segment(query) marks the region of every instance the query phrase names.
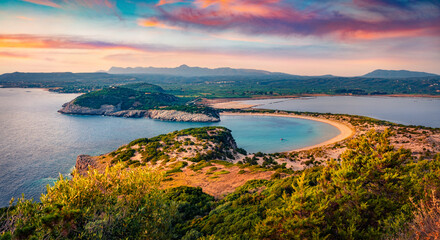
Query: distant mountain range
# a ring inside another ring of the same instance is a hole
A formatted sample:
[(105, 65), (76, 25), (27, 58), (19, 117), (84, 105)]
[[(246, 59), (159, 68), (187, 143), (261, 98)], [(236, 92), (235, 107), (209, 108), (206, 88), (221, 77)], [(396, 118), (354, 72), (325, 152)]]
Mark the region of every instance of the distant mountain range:
[[(185, 65), (181, 65), (181, 66), (174, 68), (139, 67), (132, 68), (130, 67), (125, 68), (119, 67), (112, 67), (106, 72), (110, 74), (134, 74), (165, 75), (189, 77), (196, 76), (202, 77), (203, 76), (278, 76), (301, 77), (334, 77), (333, 75), (313, 76), (302, 76), (283, 73), (252, 69), (236, 69), (227, 67), (221, 68), (213, 68), (192, 67)], [(440, 76), (438, 75), (429, 73), (403, 70), (383, 70), (379, 69), (358, 77), (375, 78), (404, 78), (425, 77), (429, 77)]]
[(378, 69), (362, 76), (362, 77), (375, 78), (403, 78), (424, 77), (430, 77), (439, 76), (439, 75), (423, 72), (412, 71), (404, 70), (384, 70)]
[(113, 67), (108, 70), (107, 73), (114, 74), (153, 74), (164, 75), (185, 76), (189, 77), (190, 76), (240, 76), (263, 75), (288, 75), (290, 74), (271, 72), (262, 70), (248, 69), (236, 69), (227, 67), (223, 68), (215, 68), (215, 69), (196, 67), (190, 67), (186, 65), (182, 65), (175, 68), (166, 68), (144, 67), (137, 67), (133, 68), (129, 67), (125, 68), (117, 67)]

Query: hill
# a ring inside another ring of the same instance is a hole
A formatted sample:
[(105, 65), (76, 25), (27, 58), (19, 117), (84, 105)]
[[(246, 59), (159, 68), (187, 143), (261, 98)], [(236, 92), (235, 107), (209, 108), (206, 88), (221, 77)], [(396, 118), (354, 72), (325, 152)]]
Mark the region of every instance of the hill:
[(158, 92), (140, 91), (131, 88), (121, 87), (112, 87), (88, 93), (75, 98), (74, 103), (80, 106), (94, 109), (98, 109), (104, 105), (120, 106), (119, 110), (146, 110), (159, 107), (176, 105), (184, 103), (184, 100), (168, 94)]
[(182, 167), (203, 161), (216, 160), (233, 161), (237, 159), (243, 158), (244, 150), (238, 148), (230, 130), (223, 127), (204, 127), (200, 128), (191, 128), (160, 135), (149, 139), (145, 138), (137, 139), (126, 145), (122, 146), (116, 150), (105, 155), (94, 157), (90, 160), (83, 156), (78, 158), (76, 166), (80, 174), (86, 173), (88, 164), (102, 170), (108, 166), (112, 166), (119, 163), (123, 163), (127, 167), (134, 167), (143, 166), (156, 167), (171, 170), (170, 166), (174, 166), (176, 162), (183, 162)]
[(186, 65), (182, 65), (175, 68), (166, 68), (144, 67), (139, 67), (133, 68), (129, 67), (125, 68), (117, 67), (113, 67), (108, 70), (108, 73), (113, 74), (158, 74), (163, 75), (190, 76), (240, 76), (245, 75), (249, 76), (256, 75), (289, 75), (287, 74), (279, 73), (275, 73), (267, 71), (251, 69), (235, 69), (227, 67), (223, 68), (215, 68), (215, 69), (196, 67), (190, 67)]
[(189, 99), (179, 98), (170, 94), (162, 93), (163, 89), (157, 86), (150, 84), (134, 84), (127, 87), (111, 87), (81, 95), (70, 102), (63, 105), (59, 112), (66, 114), (97, 115), (102, 115), (122, 117), (147, 117), (157, 119), (175, 121), (186, 121), (209, 122), (219, 121), (219, 116), (216, 110), (206, 107), (192, 104), (186, 105)]
[(364, 75), (363, 76), (363, 77), (374, 78), (408, 78), (427, 77), (438, 77), (439, 75), (423, 72), (412, 71), (404, 70), (386, 70), (378, 69)]
[(143, 82), (139, 83), (137, 83), (118, 85), (121, 87), (132, 89), (136, 90), (137, 91), (153, 93), (164, 93), (165, 91), (163, 88), (157, 85), (152, 84)]
[(37, 88), (48, 88), (53, 90), (51, 91), (62, 92), (87, 92), (95, 90), (118, 83), (119, 84), (125, 84), (139, 81), (135, 76), (113, 75), (106, 73), (77, 73), (65, 72), (43, 73), (33, 73), (15, 72), (13, 73), (7, 73), (0, 75), (0, 84), (4, 87)]

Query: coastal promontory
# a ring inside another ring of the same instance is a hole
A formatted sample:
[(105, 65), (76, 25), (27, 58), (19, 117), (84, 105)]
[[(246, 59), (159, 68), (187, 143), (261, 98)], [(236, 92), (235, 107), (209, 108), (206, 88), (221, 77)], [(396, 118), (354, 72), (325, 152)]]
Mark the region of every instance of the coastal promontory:
[(216, 122), (220, 121), (219, 115), (217, 111), (211, 108), (190, 103), (191, 100), (177, 97), (169, 94), (163, 93), (163, 89), (157, 86), (155, 88), (150, 86), (156, 86), (149, 84), (137, 84), (135, 89), (131, 88), (134, 85), (122, 86), (118, 86), (107, 88), (82, 95), (69, 102), (64, 104), (58, 112), (65, 114), (92, 115), (100, 115), (120, 117), (135, 118), (147, 117), (147, 118), (170, 121), (197, 122)]

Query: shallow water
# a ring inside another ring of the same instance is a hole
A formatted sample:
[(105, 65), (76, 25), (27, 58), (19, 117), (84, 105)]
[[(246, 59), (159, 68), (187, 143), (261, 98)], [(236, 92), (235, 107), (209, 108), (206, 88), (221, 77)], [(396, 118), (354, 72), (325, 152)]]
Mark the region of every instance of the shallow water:
[[(195, 127), (220, 125), (230, 129), (239, 146), (250, 152), (279, 152), (313, 145), (327, 140), (339, 134), (339, 130), (332, 126), (324, 123), (301, 119), (260, 116), (223, 116), (221, 123), (190, 123), (168, 122), (145, 119), (133, 119), (98, 116), (86, 116), (64, 115), (57, 113), (62, 104), (71, 100), (79, 95), (73, 94), (62, 94), (52, 93), (38, 89), (0, 89), (0, 206), (6, 206), (12, 197), (19, 197), (23, 192), (27, 198), (31, 197), (38, 199), (40, 194), (44, 191), (46, 185), (54, 182), (60, 173), (65, 174), (70, 173), (75, 163), (77, 155), (82, 154), (97, 155), (109, 152), (124, 144), (141, 137), (150, 137), (180, 129)], [(280, 142), (280, 137), (287, 140)]]
[(395, 97), (375, 96), (376, 97), (352, 96), (320, 96), (318, 97), (311, 97), (288, 99), (276, 99), (256, 100), (242, 101), (246, 104), (258, 104), (257, 108), (296, 111), (302, 111), (326, 113), (337, 113), (359, 115), (371, 117), (379, 119), (407, 125), (419, 125), (431, 127), (440, 127), (440, 98)]

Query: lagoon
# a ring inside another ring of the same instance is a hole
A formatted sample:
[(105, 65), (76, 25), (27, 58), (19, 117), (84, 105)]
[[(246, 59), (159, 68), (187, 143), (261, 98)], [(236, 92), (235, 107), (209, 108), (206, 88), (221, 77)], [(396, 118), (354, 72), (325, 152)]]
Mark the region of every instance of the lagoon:
[[(314, 145), (332, 138), (339, 134), (339, 130), (328, 124), (302, 119), (261, 116), (222, 116), (220, 123), (195, 123), (167, 122), (148, 119), (133, 119), (99, 116), (86, 116), (64, 115), (57, 112), (62, 104), (75, 98), (79, 94), (60, 94), (48, 92), (41, 89), (14, 89), (0, 88), (0, 207), (7, 206), (11, 197), (19, 197), (23, 192), (26, 198), (38, 199), (41, 193), (45, 191), (45, 186), (54, 182), (60, 173), (64, 175), (69, 174), (75, 164), (77, 155), (82, 154), (97, 155), (109, 152), (135, 139), (143, 137), (151, 137), (185, 128), (220, 125), (230, 129), (239, 146), (250, 152), (256, 152), (260, 151), (269, 153), (290, 150)], [(280, 142), (280, 137), (287, 140)]]
[(418, 125), (440, 128), (440, 98), (411, 97), (365, 96), (319, 96), (317, 97), (307, 97), (283, 99), (274, 99), (256, 100), (240, 101), (244, 104), (259, 105), (254, 108), (294, 111), (349, 114), (365, 116), (393, 122), (406, 125)]

